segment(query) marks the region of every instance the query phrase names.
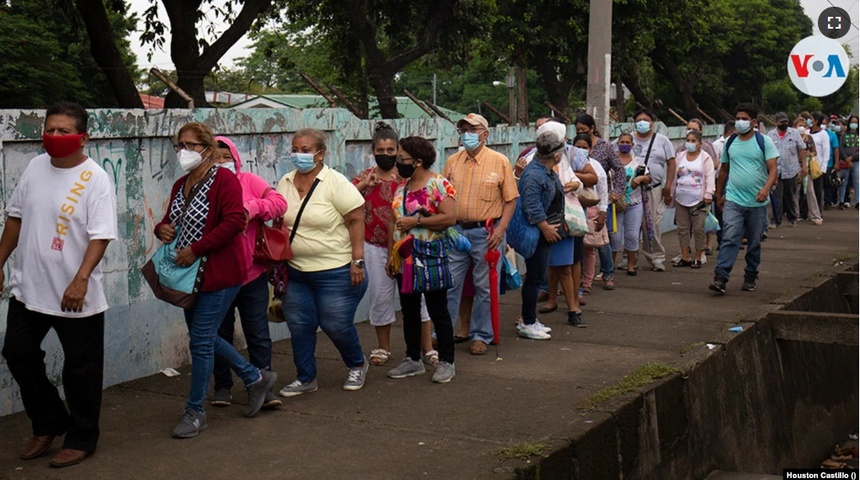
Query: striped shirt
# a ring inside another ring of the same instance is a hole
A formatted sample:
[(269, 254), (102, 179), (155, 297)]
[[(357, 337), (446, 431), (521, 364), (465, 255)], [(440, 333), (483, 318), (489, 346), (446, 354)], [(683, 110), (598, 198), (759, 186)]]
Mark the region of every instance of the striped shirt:
[(458, 221), (465, 222), (480, 222), (501, 217), (504, 203), (515, 200), (519, 195), (511, 164), (507, 157), (485, 146), (479, 150), (477, 157), (471, 157), (466, 150), (462, 150), (447, 159), (442, 175), (450, 181), (457, 193)]

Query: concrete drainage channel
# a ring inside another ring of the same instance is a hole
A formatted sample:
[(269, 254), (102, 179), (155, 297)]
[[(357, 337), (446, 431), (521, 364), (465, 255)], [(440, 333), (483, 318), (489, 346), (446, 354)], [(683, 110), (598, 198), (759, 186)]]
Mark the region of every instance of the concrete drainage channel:
[[(695, 366), (684, 374), (666, 378), (634, 397), (617, 404), (613, 415), (586, 414), (595, 417), (589, 428), (553, 445), (552, 453), (525, 468), (515, 470), (517, 479), (650, 479), (760, 478), (762, 474), (781, 475), (784, 468), (813, 468), (833, 450), (834, 439), (843, 439), (858, 429), (858, 280), (857, 264), (831, 277), (817, 279), (813, 287), (752, 324), (724, 346), (702, 353)], [(749, 472), (759, 476), (740, 477), (719, 472)]]

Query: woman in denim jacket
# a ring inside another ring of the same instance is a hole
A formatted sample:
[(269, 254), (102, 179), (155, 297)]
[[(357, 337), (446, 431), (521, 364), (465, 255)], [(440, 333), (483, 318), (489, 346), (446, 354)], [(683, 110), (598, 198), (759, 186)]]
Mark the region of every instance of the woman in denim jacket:
[[(541, 284), (546, 282), (547, 268), (551, 245), (561, 240), (560, 231), (564, 233), (563, 211), (564, 207), (563, 188), (557, 174), (552, 170), (561, 160), (565, 145), (563, 139), (553, 132), (544, 132), (536, 138), (537, 151), (534, 157), (539, 161), (533, 161), (525, 168), (519, 184), (523, 210), (529, 223), (538, 227), (541, 233), (534, 255), (526, 260), (527, 271), (522, 290), (522, 326), (518, 326), (520, 336), (538, 340), (550, 340), (549, 328), (542, 325), (537, 321), (536, 313), (537, 299)], [(548, 220), (556, 219), (551, 225)]]

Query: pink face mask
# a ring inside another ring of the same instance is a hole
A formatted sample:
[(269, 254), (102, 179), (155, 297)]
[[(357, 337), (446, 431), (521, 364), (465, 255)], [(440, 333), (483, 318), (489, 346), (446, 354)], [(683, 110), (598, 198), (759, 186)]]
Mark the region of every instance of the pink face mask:
[(77, 150), (81, 148), (81, 140), (85, 134), (63, 135), (52, 135), (45, 133), (43, 135), (43, 145), (47, 153), (53, 158), (64, 158), (74, 154)]

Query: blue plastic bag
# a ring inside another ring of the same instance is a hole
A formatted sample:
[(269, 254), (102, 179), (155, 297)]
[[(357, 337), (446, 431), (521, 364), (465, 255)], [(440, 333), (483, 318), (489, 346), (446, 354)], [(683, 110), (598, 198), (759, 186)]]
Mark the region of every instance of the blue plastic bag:
[(502, 269), (504, 276), (506, 290), (515, 290), (521, 288), (523, 284), (523, 279), (520, 273), (517, 269), (516, 266), (511, 263), (505, 255), (502, 259)]
[(720, 230), (719, 223), (716, 217), (709, 208), (705, 221), (705, 234), (714, 234)]

